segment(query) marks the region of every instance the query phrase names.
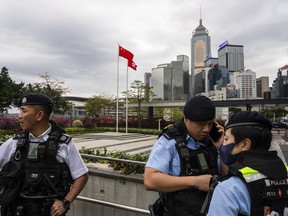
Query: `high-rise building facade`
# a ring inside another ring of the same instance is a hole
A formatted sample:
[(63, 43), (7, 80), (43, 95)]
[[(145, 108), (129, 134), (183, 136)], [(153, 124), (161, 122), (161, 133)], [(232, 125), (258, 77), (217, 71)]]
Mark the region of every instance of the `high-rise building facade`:
[(288, 98), (288, 65), (286, 65), (281, 68), (278, 69), (277, 78), (273, 81), (272, 85), (272, 89), (271, 96), (273, 98)]
[(226, 87), (229, 82), (229, 72), (227, 68), (221, 67), (220, 68), (218, 64), (208, 64), (212, 66), (208, 67), (207, 66), (198, 73), (195, 76), (195, 93), (196, 95), (201, 93), (208, 93), (215, 90), (215, 87), (219, 88)]
[(242, 99), (247, 99), (256, 98), (256, 73), (250, 70), (245, 70), (247, 71), (236, 71), (232, 73), (230, 73), (230, 84), (233, 84), (235, 87), (235, 89), (239, 89), (239, 97)]
[[(147, 73), (144, 73), (144, 84), (146, 87), (150, 87), (151, 86), (150, 82), (151, 82), (150, 78), (151, 80), (151, 75), (153, 75), (149, 72), (145, 72)], [(149, 94), (150, 90), (151, 89), (147, 88), (145, 90), (145, 96), (147, 99), (150, 95)], [(152, 98), (149, 98), (150, 101)]]
[(267, 94), (267, 92), (269, 92), (270, 91), (269, 86), (269, 77), (267, 76), (264, 76), (257, 78), (256, 81), (257, 97), (268, 99), (269, 98), (265, 98)]
[(243, 45), (229, 45), (227, 41), (224, 44), (219, 46), (218, 55), (218, 62), (219, 66), (222, 66), (228, 68), (229, 71), (232, 72), (237, 71), (244, 70), (244, 60)]
[(170, 66), (170, 64), (161, 64), (156, 68), (152, 68), (152, 74), (150, 80), (150, 84), (153, 88), (152, 92), (153, 91), (155, 95), (153, 98), (153, 99), (160, 100), (171, 100), (172, 96), (171, 95), (171, 77), (172, 69)]
[(189, 57), (185, 55), (178, 55), (177, 57), (177, 61), (173, 61), (171, 62), (172, 72), (172, 101), (179, 100), (187, 100), (189, 92)]
[(158, 67), (152, 69), (152, 74), (150, 78), (150, 84), (155, 95), (154, 99), (169, 101), (174, 101), (181, 100), (179, 101), (187, 100), (189, 91), (189, 57), (185, 55), (177, 55), (177, 61), (172, 61), (171, 63), (158, 65)]
[(211, 38), (210, 38), (208, 30), (202, 25), (202, 19), (200, 19), (199, 24), (199, 26), (192, 32), (191, 45), (191, 71), (190, 92), (190, 97), (196, 96), (195, 95), (195, 75), (202, 71), (202, 70), (205, 66), (204, 62), (208, 56), (211, 56)]

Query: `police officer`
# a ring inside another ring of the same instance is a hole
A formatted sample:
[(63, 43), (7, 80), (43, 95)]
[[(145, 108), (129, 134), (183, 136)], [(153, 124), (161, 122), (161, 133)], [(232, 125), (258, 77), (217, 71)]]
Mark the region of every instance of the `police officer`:
[(253, 111), (241, 111), (231, 116), (225, 126), (225, 131), (224, 142), (219, 151), (220, 156), (222, 161), (229, 166), (228, 174), (216, 187), (213, 194), (208, 214), (209, 216), (220, 215), (226, 216), (249, 215), (255, 216), (270, 215), (288, 215), (288, 199), (287, 192), (288, 186), (287, 171), (285, 165), (277, 155), (277, 151), (269, 151), (271, 143), (272, 137), (271, 131), (272, 127), (270, 120), (257, 112)]
[[(154, 145), (146, 164), (144, 176), (144, 184), (146, 189), (160, 192), (160, 205), (158, 200), (150, 210), (151, 214), (172, 216), (200, 215), (200, 210), (206, 196), (211, 180), (212, 174), (218, 174), (217, 151), (215, 147), (222, 143), (221, 139), (223, 128), (214, 121), (215, 117), (215, 107), (210, 99), (204, 96), (197, 96), (186, 102), (183, 110), (184, 118), (177, 122), (172, 126), (165, 129)], [(215, 146), (211, 144), (209, 134), (214, 126), (217, 136), (215, 140)]]
[(64, 215), (67, 211), (73, 201), (81, 191), (85, 185), (88, 179), (88, 170), (83, 161), (71, 138), (60, 128), (54, 122), (48, 121), (53, 108), (53, 102), (49, 97), (43, 94), (35, 93), (23, 95), (19, 100), (20, 113), (18, 117), (22, 131), (16, 134), (0, 146), (0, 169), (7, 163), (12, 160), (21, 163), (23, 167), (23, 171), (21, 187), (16, 203), (1, 210), (2, 216), (6, 215), (44, 216), (48, 215), (57, 216)]

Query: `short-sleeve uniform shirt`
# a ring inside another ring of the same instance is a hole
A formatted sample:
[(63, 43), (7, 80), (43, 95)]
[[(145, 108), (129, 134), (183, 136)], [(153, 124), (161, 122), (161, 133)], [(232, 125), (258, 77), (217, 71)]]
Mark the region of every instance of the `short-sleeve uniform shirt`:
[[(179, 176), (181, 169), (180, 164), (180, 160), (179, 155), (176, 148), (176, 143), (175, 139), (168, 139), (164, 136), (162, 135), (156, 142), (153, 147), (148, 160), (146, 164), (146, 167), (148, 167), (156, 169), (163, 173), (170, 175), (177, 176)], [(200, 142), (195, 140), (187, 134), (186, 139), (188, 143), (187, 142), (187, 147), (193, 150), (195, 150), (201, 146), (201, 145), (205, 145)]]
[[(56, 156), (57, 160), (61, 163), (65, 162), (68, 166), (72, 176), (73, 180), (77, 179), (79, 177), (88, 172), (88, 169), (84, 163), (78, 150), (77, 150), (75, 145), (73, 141), (71, 140), (68, 144), (64, 143), (60, 145)], [(12, 138), (10, 138), (0, 146), (0, 168), (2, 168), (13, 156), (16, 150), (17, 146), (17, 140)], [(44, 132), (44, 133), (37, 137), (34, 137), (30, 132), (29, 135), (29, 140), (32, 142), (43, 142), (47, 140), (49, 136), (50, 135), (48, 135), (51, 130), (51, 124), (49, 128), (49, 129)]]

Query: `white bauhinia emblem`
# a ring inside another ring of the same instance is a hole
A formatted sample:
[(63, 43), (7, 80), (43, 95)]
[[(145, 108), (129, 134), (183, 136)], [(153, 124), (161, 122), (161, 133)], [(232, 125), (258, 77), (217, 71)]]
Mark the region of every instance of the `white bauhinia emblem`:
[(28, 103), (27, 102), (27, 98), (25, 97), (24, 96), (22, 100), (22, 104)]

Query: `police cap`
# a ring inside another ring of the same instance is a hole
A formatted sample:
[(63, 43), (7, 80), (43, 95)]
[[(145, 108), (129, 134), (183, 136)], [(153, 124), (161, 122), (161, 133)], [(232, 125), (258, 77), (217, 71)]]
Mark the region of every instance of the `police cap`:
[(24, 95), (19, 99), (18, 106), (33, 105), (40, 105), (49, 107), (52, 111), (53, 105), (54, 105), (52, 101), (47, 95), (39, 93), (30, 93), (25, 95)]
[(241, 111), (234, 114), (226, 121), (225, 126), (224, 125), (225, 130), (232, 127), (247, 126), (259, 126), (264, 128), (268, 128), (270, 131), (272, 128), (272, 124), (270, 120), (268, 119), (263, 115), (255, 111)]
[(188, 119), (192, 121), (206, 121), (213, 120), (215, 117), (215, 107), (212, 101), (207, 97), (200, 95), (201, 96), (196, 96), (194, 97), (188, 101), (186, 103), (183, 109), (184, 116)]

